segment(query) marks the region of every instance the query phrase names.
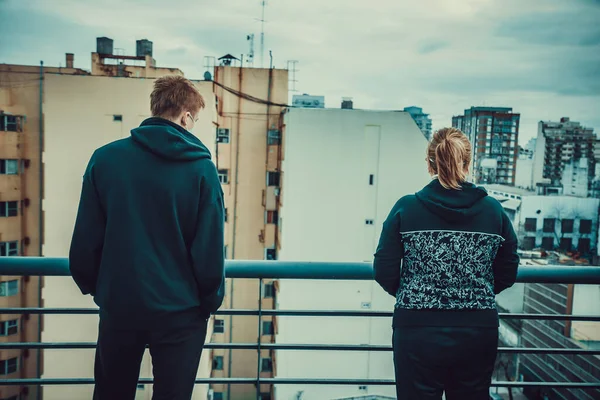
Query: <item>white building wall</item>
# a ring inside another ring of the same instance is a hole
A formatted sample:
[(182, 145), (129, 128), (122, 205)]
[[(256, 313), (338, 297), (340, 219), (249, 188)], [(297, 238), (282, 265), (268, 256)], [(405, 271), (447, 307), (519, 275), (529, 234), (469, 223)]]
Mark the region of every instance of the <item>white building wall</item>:
[(520, 188), (533, 189), (534, 187), (533, 181), (534, 161), (533, 159), (526, 157), (519, 157), (517, 161), (516, 167), (515, 186)]
[[(45, 133), (44, 170), (45, 174), (43, 207), (44, 211), (45, 240), (43, 254), (47, 257), (67, 257), (69, 249), (81, 188), (83, 173), (90, 157), (95, 149), (112, 141), (129, 136), (129, 131), (150, 115), (149, 98), (154, 80), (101, 77), (56, 75), (45, 75), (44, 119)], [(90, 315), (49, 315), (44, 318), (43, 342), (95, 342), (97, 338), (98, 317)], [(94, 350), (46, 350), (44, 354), (44, 378), (93, 378)], [(46, 277), (43, 295), (45, 307), (57, 307), (96, 308), (90, 296), (83, 296), (70, 278), (62, 277)], [(215, 141), (215, 103), (211, 83), (200, 82), (196, 84), (205, 98), (206, 108), (202, 113), (194, 131), (212, 152)], [(44, 388), (44, 399), (49, 400), (78, 400), (91, 398), (93, 387), (84, 385), (71, 386), (48, 386)], [(200, 370), (205, 378), (210, 370), (209, 352), (205, 350)], [(143, 362), (141, 377), (151, 377), (151, 364), (147, 355)], [(205, 399), (208, 387), (197, 386), (193, 399)], [(152, 391), (150, 386), (138, 391), (137, 399), (150, 399)], [(112, 115), (122, 115), (122, 122), (114, 121)]]
[(587, 158), (583, 158), (576, 161), (572, 161), (565, 165), (562, 176), (563, 193), (566, 195), (582, 197), (588, 197), (589, 190), (588, 183), (588, 173), (589, 167)]
[[(402, 196), (416, 192), (429, 182), (425, 160), (426, 140), (408, 113), (400, 112), (385, 112), (327, 109), (321, 110), (291, 109), (285, 117), (285, 155), (283, 165), (283, 204), (281, 208), (281, 249), (278, 259), (304, 261), (372, 261), (382, 224), (394, 203)], [(363, 309), (392, 311), (395, 300), (371, 281), (288, 281), (280, 281), (278, 309), (359, 310)], [(277, 351), (277, 377), (336, 378), (393, 378), (392, 354), (385, 352), (351, 352)], [(386, 318), (320, 318), (278, 317), (277, 343), (374, 344), (387, 345), (391, 344), (391, 321)], [(332, 386), (276, 385), (277, 400), (295, 399), (302, 390), (304, 399), (328, 399), (369, 394), (395, 395), (392, 387), (373, 386), (361, 391), (358, 386)]]

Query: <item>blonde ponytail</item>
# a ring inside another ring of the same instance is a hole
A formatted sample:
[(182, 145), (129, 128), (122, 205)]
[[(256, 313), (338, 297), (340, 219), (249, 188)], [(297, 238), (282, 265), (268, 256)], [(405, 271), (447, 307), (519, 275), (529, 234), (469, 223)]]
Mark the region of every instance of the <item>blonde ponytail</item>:
[(462, 183), (466, 182), (472, 155), (471, 144), (466, 135), (456, 128), (444, 128), (436, 131), (427, 149), (428, 163), (429, 170), (433, 174), (437, 174), (440, 184), (447, 189), (451, 189), (460, 190)]

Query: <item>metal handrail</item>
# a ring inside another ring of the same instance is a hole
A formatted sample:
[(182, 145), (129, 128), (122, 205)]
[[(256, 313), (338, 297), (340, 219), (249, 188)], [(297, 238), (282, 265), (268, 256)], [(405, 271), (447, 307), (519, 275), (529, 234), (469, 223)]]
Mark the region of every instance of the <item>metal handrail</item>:
[[(227, 260), (225, 265), (227, 278), (269, 279), (362, 280), (369, 280), (373, 279), (372, 263), (315, 262), (271, 261)], [(521, 266), (518, 271), (517, 282), (528, 283), (558, 283), (581, 284), (600, 284), (600, 267), (578, 266)], [(67, 258), (30, 257), (0, 257), (0, 275), (25, 276), (66, 276), (70, 275)]]
[[(227, 260), (226, 265), (226, 276), (230, 278), (265, 279), (363, 280), (373, 280), (372, 263), (255, 261)], [(600, 284), (600, 267), (563, 266), (547, 266), (541, 267), (521, 266), (516, 281), (526, 283)], [(68, 260), (64, 258), (23, 257), (0, 257), (0, 276), (70, 276)], [(327, 385), (394, 385), (393, 380), (377, 379), (268, 378), (262, 378), (259, 371), (256, 378), (211, 378), (197, 379), (196, 384), (256, 384), (288, 384)], [(385, 345), (352, 345), (269, 343), (207, 343), (205, 347), (209, 349), (258, 350), (343, 351), (391, 351), (393, 347)], [(216, 315), (279, 316), (377, 317), (392, 317), (392, 312), (348, 310), (253, 310), (226, 309), (217, 311)], [(600, 382), (520, 382), (498, 381), (492, 383), (492, 387), (528, 387), (574, 389), (600, 389)], [(600, 349), (499, 347), (499, 353), (581, 355), (600, 355)], [(23, 385), (69, 385), (94, 384), (93, 378), (33, 378), (29, 379), (0, 379), (0, 386)], [(95, 349), (95, 342), (34, 343), (0, 343), (0, 350), (15, 349)], [(97, 308), (0, 308), (0, 314), (64, 314), (93, 315), (99, 313)], [(600, 317), (591, 315), (519, 314), (500, 313), (501, 318), (510, 319), (598, 321)], [(142, 378), (139, 383), (152, 383), (152, 379)]]

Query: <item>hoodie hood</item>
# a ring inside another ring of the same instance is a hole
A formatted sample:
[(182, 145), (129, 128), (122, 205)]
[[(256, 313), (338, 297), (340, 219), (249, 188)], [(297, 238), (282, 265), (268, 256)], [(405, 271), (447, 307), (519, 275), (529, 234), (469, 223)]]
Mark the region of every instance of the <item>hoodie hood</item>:
[(432, 182), (416, 194), (417, 199), (430, 211), (446, 221), (451, 222), (472, 218), (480, 213), (483, 209), (485, 205), (481, 200), (488, 195), (485, 189), (468, 182), (462, 184), (462, 190), (447, 189), (442, 186), (438, 179), (433, 179)]
[(143, 121), (140, 127), (133, 129), (131, 132), (132, 139), (144, 149), (156, 155), (169, 160), (180, 161), (190, 161), (205, 158), (211, 158), (210, 152), (204, 144), (195, 136), (182, 127), (168, 120), (156, 117), (152, 117)]

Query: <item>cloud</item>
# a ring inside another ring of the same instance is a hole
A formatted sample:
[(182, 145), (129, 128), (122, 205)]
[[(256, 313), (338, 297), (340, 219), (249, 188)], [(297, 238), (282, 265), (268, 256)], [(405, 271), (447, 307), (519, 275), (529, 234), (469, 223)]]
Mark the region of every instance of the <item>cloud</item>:
[[(522, 114), (522, 141), (535, 134), (537, 121), (568, 116), (600, 131), (600, 42), (600, 0), (503, 0), (430, 0), (423, 2), (388, 0), (365, 2), (342, 0), (305, 0), (301, 2), (270, 1), (265, 14), (265, 64), (269, 63), (268, 50), (273, 50), (275, 67), (285, 67), (287, 60), (298, 60), (297, 87), (301, 92), (325, 95), (328, 106), (338, 106), (341, 96), (353, 96), (357, 108), (399, 109), (416, 104), (432, 115), (434, 128), (448, 125), (452, 116), (473, 105), (509, 105)], [(147, 38), (154, 41), (154, 54), (159, 66), (179, 67), (191, 78), (203, 77), (203, 57), (248, 53), (247, 34), (255, 33), (255, 65), (260, 64), (260, 1), (236, 0), (179, 0), (176, 7), (167, 5), (161, 0), (112, 0), (82, 1), (4, 0), (0, 14), (0, 62), (36, 64), (41, 58), (49, 65), (61, 63), (65, 52), (76, 52), (76, 65), (86, 67), (97, 36), (110, 36), (127, 53), (135, 52), (135, 39)]]
[(417, 51), (420, 54), (429, 54), (446, 48), (450, 46), (450, 43), (445, 41), (424, 41), (418, 46)]

